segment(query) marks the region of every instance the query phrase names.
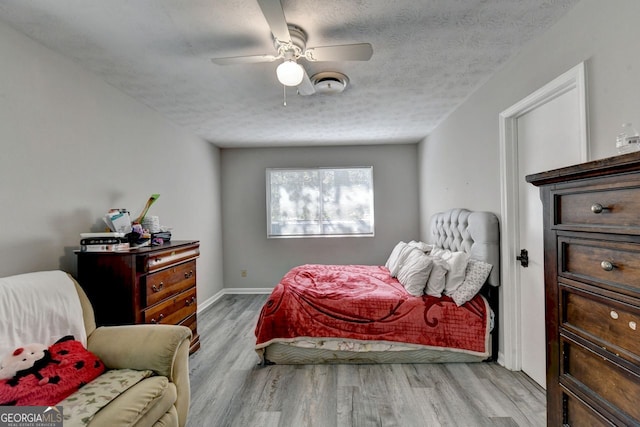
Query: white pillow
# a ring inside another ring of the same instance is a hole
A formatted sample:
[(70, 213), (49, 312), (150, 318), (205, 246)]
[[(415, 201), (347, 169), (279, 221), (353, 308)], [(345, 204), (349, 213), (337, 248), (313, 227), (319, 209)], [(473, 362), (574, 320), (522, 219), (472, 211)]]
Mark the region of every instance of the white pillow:
[(486, 281), (492, 269), (492, 265), (478, 260), (470, 259), (467, 266), (465, 278), (462, 284), (455, 290), (451, 296), (458, 307), (469, 301), (478, 293)]
[(469, 254), (464, 252), (453, 252), (449, 250), (433, 250), (432, 255), (438, 256), (446, 261), (449, 267), (446, 278), (444, 294), (450, 296), (462, 283), (464, 281), (466, 268), (469, 258)]
[(441, 257), (444, 253), (450, 252), (451, 251), (447, 250), (441, 248), (435, 247), (430, 251), (430, 255), (435, 256)]
[(402, 266), (405, 262), (410, 253), (415, 252), (422, 254), (420, 250), (407, 244), (400, 250), (397, 261), (393, 269), (390, 269), (391, 277), (397, 277), (400, 270)]
[(398, 260), (399, 255), (402, 249), (408, 244), (404, 243), (406, 242), (400, 241), (393, 249), (385, 264), (385, 268), (386, 267), (391, 271), (396, 268), (396, 267)]
[(425, 294), (440, 298), (445, 288), (446, 275), (448, 271), (449, 267), (446, 261), (439, 257), (431, 256), (432, 262), (432, 267), (425, 290)]
[(433, 264), (432, 258), (426, 255), (421, 251), (414, 248), (414, 250), (409, 252), (405, 260), (400, 269), (397, 277), (399, 281), (412, 296), (423, 296), (425, 289)]
[(412, 240), (407, 244), (413, 247), (415, 247), (419, 249), (424, 253), (428, 253), (433, 249), (433, 245), (428, 244), (424, 242)]

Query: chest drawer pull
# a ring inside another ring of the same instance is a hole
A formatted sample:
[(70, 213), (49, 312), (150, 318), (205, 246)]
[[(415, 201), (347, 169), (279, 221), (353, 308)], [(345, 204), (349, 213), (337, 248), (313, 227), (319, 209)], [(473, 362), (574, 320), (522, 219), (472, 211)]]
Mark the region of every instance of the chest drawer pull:
[(184, 275), (185, 278), (189, 278), (193, 276), (193, 272), (191, 269), (189, 272), (185, 272)]
[(161, 281), (158, 286), (152, 285), (152, 288), (153, 292), (158, 292), (163, 289), (164, 285), (163, 281), (162, 283)]
[(163, 320), (164, 316), (165, 315), (161, 313), (158, 318), (158, 320), (157, 320), (154, 318), (153, 318), (149, 321), (153, 324), (159, 323)]
[(196, 297), (194, 296), (189, 299), (185, 300), (185, 304), (186, 306), (190, 306), (194, 304), (196, 301)]
[(614, 310), (612, 310), (611, 309), (610, 316), (613, 319), (617, 319), (619, 318), (619, 314)]
[(611, 208), (607, 207), (600, 205), (602, 204), (596, 203), (591, 206), (591, 211), (595, 214), (599, 214), (603, 212), (604, 210), (608, 210)]
[(609, 261), (602, 261), (601, 264), (600, 263), (602, 269), (606, 271), (611, 271), (615, 268), (614, 264)]
[(628, 326), (629, 324), (629, 328), (635, 331), (637, 329), (637, 325), (635, 321), (629, 321)]

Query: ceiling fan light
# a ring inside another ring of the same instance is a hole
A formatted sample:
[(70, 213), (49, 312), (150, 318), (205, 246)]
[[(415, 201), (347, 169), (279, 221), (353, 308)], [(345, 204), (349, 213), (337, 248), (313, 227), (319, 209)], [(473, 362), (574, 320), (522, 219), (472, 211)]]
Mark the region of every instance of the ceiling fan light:
[(304, 74), (304, 69), (298, 63), (293, 60), (286, 60), (277, 67), (276, 71), (277, 77), (280, 83), (286, 86), (298, 86), (302, 82)]

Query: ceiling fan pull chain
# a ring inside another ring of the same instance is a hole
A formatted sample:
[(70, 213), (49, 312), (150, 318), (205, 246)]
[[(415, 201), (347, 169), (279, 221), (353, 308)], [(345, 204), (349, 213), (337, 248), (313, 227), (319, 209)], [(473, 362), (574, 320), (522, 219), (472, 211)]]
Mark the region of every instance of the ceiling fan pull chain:
[(285, 107), (287, 106), (286, 97), (286, 86), (283, 85), (283, 97), (284, 101), (283, 102), (283, 106)]

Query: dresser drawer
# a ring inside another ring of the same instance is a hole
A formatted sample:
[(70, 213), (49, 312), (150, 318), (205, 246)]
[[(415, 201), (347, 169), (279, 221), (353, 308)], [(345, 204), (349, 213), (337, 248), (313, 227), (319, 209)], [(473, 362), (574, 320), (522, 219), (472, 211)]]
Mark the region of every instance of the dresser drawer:
[(149, 274), (146, 278), (146, 306), (150, 306), (171, 295), (178, 293), (196, 285), (196, 261), (192, 260), (172, 267)]
[(159, 251), (142, 258), (144, 266), (140, 269), (149, 272), (156, 271), (177, 263), (193, 258), (194, 259), (199, 256), (199, 246), (188, 246), (184, 247), (176, 247), (163, 251)]
[(577, 398), (568, 394), (564, 394), (565, 419), (563, 424), (574, 427), (588, 426), (590, 427), (611, 426), (612, 424), (608, 422), (599, 414), (593, 410), (593, 409)]
[(636, 244), (596, 240), (571, 238), (563, 236), (558, 238), (558, 263), (559, 275), (580, 280), (586, 279), (601, 287), (635, 297), (640, 297), (640, 245)]
[[(630, 305), (621, 303), (610, 299), (571, 289), (560, 284), (562, 304), (562, 326), (587, 339), (595, 341), (597, 345), (623, 358), (636, 363), (640, 362), (640, 308)], [(632, 355), (624, 354), (625, 350)]]
[(564, 361), (561, 371), (561, 380), (568, 388), (572, 388), (571, 384), (577, 383), (580, 391), (594, 400), (606, 402), (615, 407), (621, 418), (629, 418), (640, 420), (640, 408), (637, 398), (640, 394), (640, 377), (574, 342), (561, 339), (564, 356)]
[(640, 185), (636, 182), (616, 182), (611, 180), (606, 183), (572, 189), (558, 191), (554, 193), (555, 209), (555, 223), (558, 228), (584, 227), (589, 228), (602, 228), (611, 232), (627, 234), (640, 234), (640, 189)]
[(154, 306), (144, 310), (144, 323), (178, 324), (184, 319), (196, 312), (196, 289), (195, 287), (167, 299)]
[(200, 348), (200, 340), (199, 335), (197, 332), (197, 313), (195, 313), (190, 316), (182, 321), (180, 325), (184, 326), (189, 327), (192, 333), (192, 338), (190, 346), (190, 353), (194, 352)]
[(197, 335), (197, 313), (193, 313), (193, 314), (180, 322), (179, 324), (190, 328), (194, 337)]

